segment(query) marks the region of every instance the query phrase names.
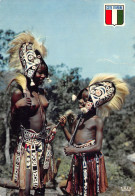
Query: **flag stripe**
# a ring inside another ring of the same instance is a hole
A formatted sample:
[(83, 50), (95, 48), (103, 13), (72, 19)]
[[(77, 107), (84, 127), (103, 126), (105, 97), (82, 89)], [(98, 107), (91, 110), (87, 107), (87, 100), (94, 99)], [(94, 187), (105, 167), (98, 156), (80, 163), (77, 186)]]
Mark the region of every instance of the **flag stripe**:
[(112, 10), (106, 10), (106, 23), (107, 25), (112, 24)]
[(112, 23), (113, 25), (117, 25), (117, 9), (113, 9), (112, 12)]
[(122, 25), (124, 21), (123, 20), (123, 10), (117, 10), (117, 23), (118, 25)]

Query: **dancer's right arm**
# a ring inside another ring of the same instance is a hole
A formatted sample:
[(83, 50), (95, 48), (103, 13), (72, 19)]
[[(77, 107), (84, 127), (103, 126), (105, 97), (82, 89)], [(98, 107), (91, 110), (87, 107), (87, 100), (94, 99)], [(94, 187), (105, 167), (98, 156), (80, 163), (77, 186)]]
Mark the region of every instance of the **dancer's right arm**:
[(31, 101), (30, 97), (23, 97), (23, 95), (21, 91), (20, 90), (16, 90), (13, 94), (11, 100), (11, 112), (12, 114), (17, 110), (23, 107), (30, 106), (31, 106)]
[[(66, 126), (66, 119), (67, 121), (66, 116), (61, 116), (59, 121), (61, 126), (63, 129), (65, 136), (68, 141), (70, 141), (71, 137), (72, 134), (69, 132)], [(72, 131), (74, 128), (74, 124), (73, 122)]]
[[(15, 129), (17, 128), (20, 123), (20, 109), (31, 105), (31, 100), (28, 96), (28, 98), (23, 96), (23, 94), (19, 89), (15, 91), (12, 96), (11, 101), (11, 127)], [(26, 112), (24, 117), (25, 119), (26, 114)]]

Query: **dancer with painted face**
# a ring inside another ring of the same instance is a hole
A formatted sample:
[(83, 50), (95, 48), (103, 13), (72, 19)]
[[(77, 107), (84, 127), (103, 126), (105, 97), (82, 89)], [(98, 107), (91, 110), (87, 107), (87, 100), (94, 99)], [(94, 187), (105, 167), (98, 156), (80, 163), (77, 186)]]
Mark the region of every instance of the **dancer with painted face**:
[(11, 67), (15, 68), (17, 70), (21, 70), (21, 73), (16, 76), (11, 82), (10, 86), (13, 81), (17, 81), (18, 88), (13, 94), (11, 100), (11, 128), (17, 131), (19, 128), (19, 135), (18, 144), (14, 154), (13, 167), (13, 175), (12, 180), (16, 183), (20, 190), (19, 193), (20, 196), (26, 196), (30, 195), (30, 189), (35, 189), (35, 196), (44, 195), (44, 186), (47, 180), (50, 180), (55, 172), (55, 167), (52, 160), (51, 142), (55, 136), (56, 130), (54, 127), (50, 130), (48, 127), (46, 117), (46, 110), (48, 106), (48, 102), (46, 98), (44, 89), (40, 88), (39, 87), (48, 76), (48, 68), (43, 58), (47, 53), (46, 49), (43, 45), (36, 41), (33, 35), (27, 32), (19, 34), (11, 43), (9, 51), (10, 57), (9, 62)]
[(120, 79), (113, 75), (107, 74), (99, 74), (92, 79), (88, 87), (81, 90), (77, 98), (79, 102), (79, 107), (82, 112), (74, 122), (72, 128), (71, 133), (67, 130), (66, 125), (66, 117), (62, 116), (60, 120), (62, 126), (66, 137), (69, 142), (69, 146), (64, 148), (66, 156), (73, 155), (72, 166), (68, 178), (66, 191), (72, 195), (95, 196), (100, 192), (101, 193), (105, 192), (108, 186), (105, 166), (104, 157), (101, 151), (103, 136), (103, 118), (107, 117), (112, 110), (120, 110), (123, 104), (126, 95), (129, 93), (127, 85), (124, 81)]

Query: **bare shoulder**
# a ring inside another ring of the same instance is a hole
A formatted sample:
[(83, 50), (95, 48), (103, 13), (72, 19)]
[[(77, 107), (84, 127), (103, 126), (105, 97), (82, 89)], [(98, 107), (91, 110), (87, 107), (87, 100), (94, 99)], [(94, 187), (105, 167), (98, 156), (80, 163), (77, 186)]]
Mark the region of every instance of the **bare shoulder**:
[(96, 115), (91, 118), (95, 121), (96, 124), (103, 126), (103, 120), (98, 116)]
[(49, 104), (49, 103), (46, 97), (47, 93), (45, 89), (41, 88), (39, 88), (40, 99), (42, 103), (42, 106), (43, 104), (44, 108), (47, 108)]
[(47, 95), (47, 91), (45, 89), (41, 88), (37, 89), (39, 90), (39, 94), (46, 96)]
[(12, 95), (11, 102), (14, 103), (15, 103), (23, 97), (23, 94), (21, 90), (20, 89), (16, 89), (13, 93)]
[(45, 89), (41, 88), (39, 88), (39, 94), (45, 98), (47, 101), (46, 95), (47, 97), (47, 91)]
[(17, 89), (13, 92), (12, 97), (13, 98), (18, 97), (22, 97), (23, 95), (22, 91), (19, 89)]

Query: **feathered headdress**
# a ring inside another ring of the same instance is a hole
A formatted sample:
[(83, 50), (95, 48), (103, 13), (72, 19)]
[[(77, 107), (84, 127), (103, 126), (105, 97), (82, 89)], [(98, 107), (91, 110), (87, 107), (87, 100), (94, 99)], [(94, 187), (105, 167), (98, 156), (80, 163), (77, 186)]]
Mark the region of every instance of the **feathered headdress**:
[(12, 82), (16, 81), (18, 85), (19, 84), (21, 86), (24, 94), (26, 97), (27, 84), (26, 77), (24, 75), (20, 74), (19, 73), (16, 77), (11, 80), (7, 88), (8, 89)]
[(9, 63), (10, 67), (17, 69), (15, 70), (20, 70), (23, 68), (24, 73), (23, 74), (31, 80), (31, 85), (34, 85), (33, 78), (35, 72), (40, 64), (43, 63), (47, 66), (44, 61), (43, 58), (47, 55), (47, 51), (42, 42), (41, 45), (34, 37), (31, 33), (27, 32), (23, 33), (21, 33), (15, 37), (15, 39), (10, 43), (10, 47), (8, 51), (9, 55)]
[(129, 93), (129, 91), (127, 83), (123, 81), (123, 80), (119, 78), (115, 75), (111, 74), (99, 74), (95, 76), (91, 81), (89, 85), (90, 86), (94, 85), (95, 83), (104, 82), (111, 82), (113, 85), (115, 89), (114, 95), (112, 97), (108, 102), (102, 105), (98, 108), (101, 115), (101, 116), (105, 117), (109, 115), (110, 111), (119, 110), (120, 110), (124, 102), (125, 98)]
[[(99, 74), (95, 76), (94, 77), (89, 84), (90, 85), (86, 88), (85, 89), (86, 90), (88, 91), (88, 102), (85, 107), (87, 108), (87, 111), (91, 109), (92, 107), (97, 108), (98, 108), (98, 114), (103, 117), (107, 117), (109, 115), (110, 111), (116, 110), (120, 110), (124, 102), (126, 95), (130, 94), (129, 93), (128, 85), (123, 80), (119, 78), (115, 75), (111, 74)], [(79, 94), (76, 98), (80, 99), (84, 88)]]

